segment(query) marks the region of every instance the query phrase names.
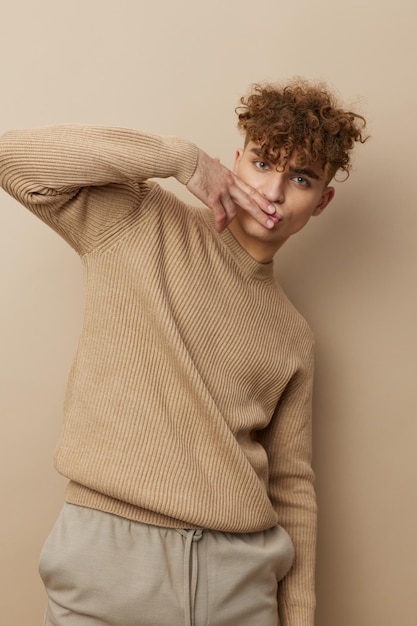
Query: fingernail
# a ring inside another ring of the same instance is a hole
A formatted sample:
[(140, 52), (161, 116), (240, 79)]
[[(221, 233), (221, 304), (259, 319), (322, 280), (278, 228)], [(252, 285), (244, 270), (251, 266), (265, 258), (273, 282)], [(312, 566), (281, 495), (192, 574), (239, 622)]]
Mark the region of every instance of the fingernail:
[(267, 227), (269, 227), (269, 228), (274, 226), (275, 224), (275, 222), (273, 220), (269, 219), (266, 222)]
[(268, 211), (268, 213), (272, 214), (276, 213), (276, 207), (274, 205), (270, 204), (267, 209)]

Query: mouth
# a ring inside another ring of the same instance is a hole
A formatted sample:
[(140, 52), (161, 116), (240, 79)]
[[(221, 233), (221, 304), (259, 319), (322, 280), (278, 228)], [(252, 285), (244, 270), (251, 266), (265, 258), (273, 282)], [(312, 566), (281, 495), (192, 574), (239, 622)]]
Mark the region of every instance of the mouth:
[(276, 215), (269, 216), (272, 221), (274, 222), (274, 226), (273, 228), (277, 225), (283, 221), (283, 217), (279, 215), (276, 214)]

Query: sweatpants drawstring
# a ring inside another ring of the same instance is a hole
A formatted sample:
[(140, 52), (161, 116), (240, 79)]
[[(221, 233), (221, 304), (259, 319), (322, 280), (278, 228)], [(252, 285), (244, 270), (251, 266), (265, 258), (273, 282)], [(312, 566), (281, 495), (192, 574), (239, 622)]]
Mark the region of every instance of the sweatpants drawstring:
[(203, 530), (197, 529), (188, 530), (182, 529), (177, 530), (185, 537), (184, 556), (184, 594), (185, 616), (185, 626), (195, 626), (195, 602), (197, 586), (198, 570), (198, 557), (197, 546), (193, 545), (203, 537)]

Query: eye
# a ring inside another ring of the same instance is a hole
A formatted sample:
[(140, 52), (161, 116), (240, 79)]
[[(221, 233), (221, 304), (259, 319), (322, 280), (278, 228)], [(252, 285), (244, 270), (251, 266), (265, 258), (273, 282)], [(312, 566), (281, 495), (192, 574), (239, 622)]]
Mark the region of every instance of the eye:
[(269, 168), (269, 166), (267, 162), (261, 161), (255, 161), (254, 163), (256, 168), (260, 169), (261, 170), (268, 170)]
[(302, 176), (295, 176), (293, 179), (296, 183), (302, 186), (309, 187), (310, 185), (310, 181)]

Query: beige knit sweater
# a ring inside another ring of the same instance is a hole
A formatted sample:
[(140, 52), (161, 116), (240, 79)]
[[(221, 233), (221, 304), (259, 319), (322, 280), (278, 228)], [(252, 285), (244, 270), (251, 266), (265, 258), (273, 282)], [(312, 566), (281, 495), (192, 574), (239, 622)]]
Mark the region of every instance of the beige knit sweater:
[(74, 126), (57, 126), (43, 129), (7, 133), (0, 139), (0, 178), (3, 188), (63, 236), (81, 257), (85, 274), (86, 296), (85, 319), (68, 386), (62, 436), (57, 447), (55, 460), (58, 471), (69, 478), (67, 501), (143, 522), (167, 527), (197, 527), (241, 533), (259, 531), (280, 523), (291, 535), (296, 549), (296, 562), (280, 589), (282, 626), (313, 626), (315, 506), (311, 457), (312, 334), (302, 317), (295, 311), (274, 279), (272, 264), (261, 265), (249, 256), (228, 231), (217, 235), (209, 209), (192, 209), (148, 178), (173, 176), (185, 184), (194, 172), (199, 152), (193, 144), (177, 138), (156, 136), (123, 129)]

